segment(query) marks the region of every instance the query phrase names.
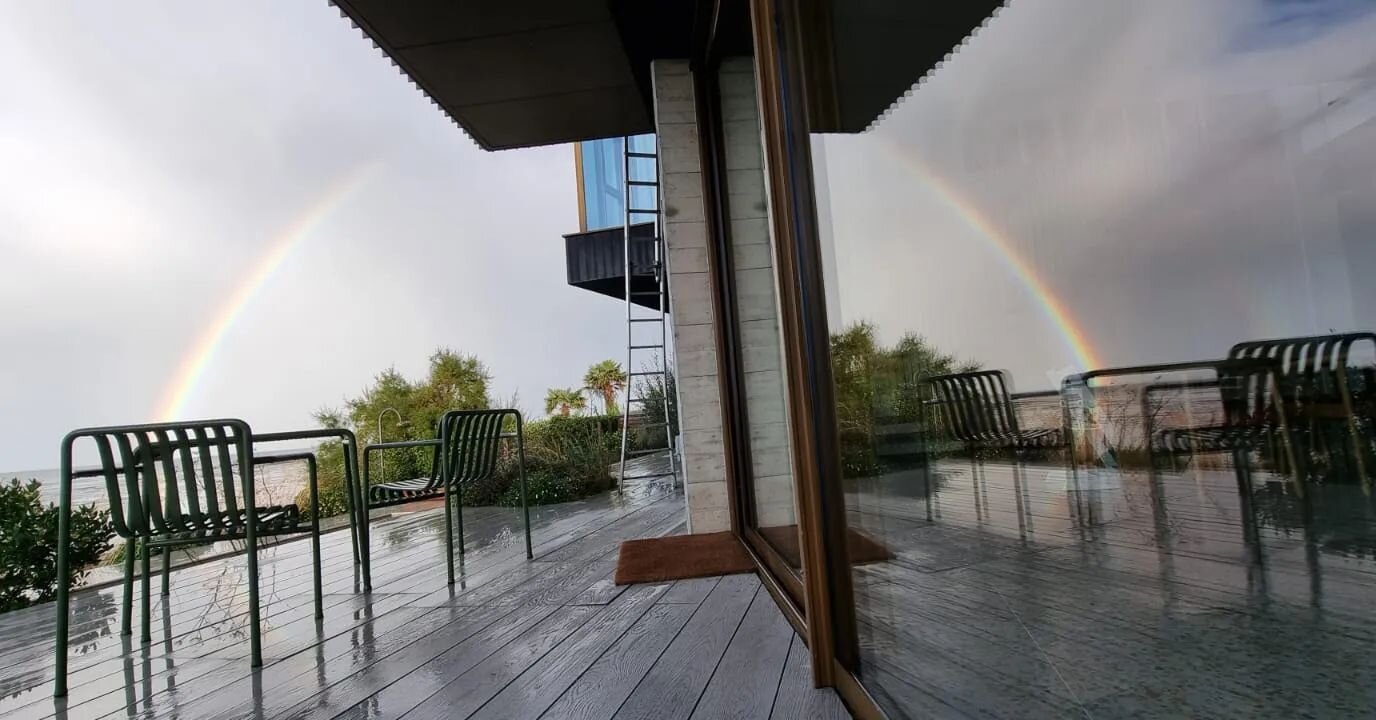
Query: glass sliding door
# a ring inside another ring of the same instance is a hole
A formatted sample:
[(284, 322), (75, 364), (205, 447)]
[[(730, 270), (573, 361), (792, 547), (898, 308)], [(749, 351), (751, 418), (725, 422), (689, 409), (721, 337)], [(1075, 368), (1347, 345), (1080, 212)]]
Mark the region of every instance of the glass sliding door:
[(725, 188), (726, 233), (729, 238), (729, 284), (733, 294), (733, 328), (736, 341), (738, 390), (742, 408), (738, 441), (745, 451), (740, 485), (745, 537), (790, 592), (798, 608), (803, 606), (800, 581), (802, 570), (782, 342), (775, 258), (771, 240), (754, 65), (752, 57), (723, 57), (715, 73), (720, 112), (721, 163)]
[[(811, 148), (830, 340), (839, 475), (848, 530), (828, 554), (848, 561), (855, 621), (854, 656), (837, 653), (890, 717), (1334, 717), (1367, 715), (1376, 704), (1376, 612), (1370, 604), (1376, 552), (1376, 127), (1376, 4), (1335, 0), (1176, 2), (1013, 1), (862, 133), (814, 133)], [(835, 3), (830, 21), (841, 107), (874, 89), (875, 69), (894, 59), (896, 37), (919, 42), (930, 28), (903, 13), (865, 14), (880, 3)]]

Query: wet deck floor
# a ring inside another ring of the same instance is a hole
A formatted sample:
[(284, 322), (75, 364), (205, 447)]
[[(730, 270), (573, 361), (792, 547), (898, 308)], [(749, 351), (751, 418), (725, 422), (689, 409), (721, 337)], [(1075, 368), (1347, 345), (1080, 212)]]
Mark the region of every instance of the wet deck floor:
[(864, 684), (895, 717), (1082, 717), (1343, 718), (1376, 716), (1376, 503), (1358, 484), (1309, 484), (1303, 500), (1284, 479), (1255, 474), (1248, 509), (1243, 505), (1236, 476), (1228, 469), (1176, 473), (1102, 472), (1072, 480), (1062, 468), (1031, 465), (1016, 474), (1008, 463), (955, 461), (938, 465), (929, 486), (917, 470), (850, 483), (847, 503), (850, 522), (894, 552), (892, 561), (858, 566), (854, 571)]
[(445, 586), (442, 514), (432, 509), (377, 522), (372, 527), (374, 593), (358, 594), (347, 532), (324, 536), (325, 619), (317, 624), (312, 615), (309, 544), (292, 542), (261, 551), (264, 668), (249, 670), (246, 589), (242, 556), (174, 571), (169, 601), (154, 597), (153, 644), (144, 647), (119, 635), (119, 587), (74, 595), (69, 698), (51, 699), (53, 609), (50, 604), (0, 616), (0, 715), (8, 719), (137, 717), (142, 718), (753, 718), (848, 717), (833, 691), (812, 689), (805, 648), (753, 574), (622, 588), (611, 583), (619, 540), (682, 532), (684, 498), (667, 480), (630, 489), (624, 498), (604, 497), (532, 510), (536, 560), (525, 560), (517, 510), (472, 507), (466, 511), (467, 551), (458, 585)]

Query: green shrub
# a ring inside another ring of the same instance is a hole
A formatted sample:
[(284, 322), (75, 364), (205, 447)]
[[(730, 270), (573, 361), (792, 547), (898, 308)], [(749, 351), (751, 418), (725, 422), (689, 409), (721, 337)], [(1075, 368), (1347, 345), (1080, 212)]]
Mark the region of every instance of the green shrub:
[[(321, 518), (326, 518), (346, 513), (349, 507), (343, 462), (343, 445), (337, 441), (331, 441), (322, 444), (316, 449), (318, 498)], [(309, 519), (311, 511), (309, 485), (304, 483), (294, 501), (305, 518)]]
[[(525, 424), (524, 430), (527, 488), (527, 499), (531, 505), (549, 504), (569, 501), (607, 491), (614, 486), (609, 467), (619, 459), (619, 418), (610, 416), (555, 416)], [(506, 446), (493, 477), (481, 481), (468, 483), (464, 490), (464, 505), (518, 506), (520, 502), (517, 459), (513, 447)]]
[[(53, 599), (58, 583), (56, 567), (57, 555), (58, 508), (54, 505), (44, 506), (40, 498), (40, 484), (35, 479), (24, 485), (16, 478), (6, 484), (0, 482), (0, 613)], [(72, 569), (72, 583), (76, 586), (85, 575), (87, 567), (98, 562), (110, 546), (114, 530), (107, 511), (90, 506), (80, 506), (72, 509), (70, 527), (69, 564)]]
[[(533, 474), (527, 473), (527, 500), (530, 505), (542, 505), (573, 501), (592, 494), (587, 492), (571, 479), (562, 475), (542, 472)], [(511, 507), (519, 506), (521, 501), (519, 487), (515, 482), (511, 482), (495, 504)]]
[(525, 432), (528, 475), (541, 473), (564, 477), (573, 484), (579, 497), (606, 491), (614, 485), (609, 467), (619, 459), (620, 445), (620, 418), (612, 416), (594, 416), (590, 417), (554, 417), (528, 424)]

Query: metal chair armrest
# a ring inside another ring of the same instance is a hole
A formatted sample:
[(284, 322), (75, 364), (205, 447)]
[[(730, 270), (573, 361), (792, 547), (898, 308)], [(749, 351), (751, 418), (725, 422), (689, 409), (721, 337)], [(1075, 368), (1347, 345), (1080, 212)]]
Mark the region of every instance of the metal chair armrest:
[(1219, 370), (1236, 369), (1241, 370), (1263, 368), (1275, 369), (1279, 367), (1279, 361), (1266, 358), (1226, 359), (1217, 359), (1097, 369), (1078, 374), (1070, 375), (1063, 379), (1061, 392), (1077, 387), (1086, 387), (1091, 380), (1108, 377), (1138, 375), (1163, 374), (1193, 370)]
[(1043, 390), (1041, 391), (1030, 391), (1010, 394), (1009, 398), (1013, 400), (1026, 399), (1031, 399), (1047, 397), (1059, 397), (1061, 393), (1060, 390)]

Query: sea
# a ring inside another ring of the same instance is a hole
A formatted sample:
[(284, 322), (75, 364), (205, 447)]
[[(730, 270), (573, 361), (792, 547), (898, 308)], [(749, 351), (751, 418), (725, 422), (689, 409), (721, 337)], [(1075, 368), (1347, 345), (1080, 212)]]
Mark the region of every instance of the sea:
[[(261, 504), (280, 504), (292, 502), (298, 491), (306, 486), (306, 471), (303, 463), (283, 463), (259, 466), (255, 469), (256, 481), (256, 492)], [(26, 484), (30, 479), (39, 480), (41, 498), (45, 504), (58, 504), (60, 492), (60, 469), (41, 469), (20, 471), (0, 472), (0, 482), (9, 483), (14, 477)], [(72, 487), (72, 505), (93, 505), (104, 508), (109, 506), (109, 497), (104, 479), (100, 477), (74, 479)]]

